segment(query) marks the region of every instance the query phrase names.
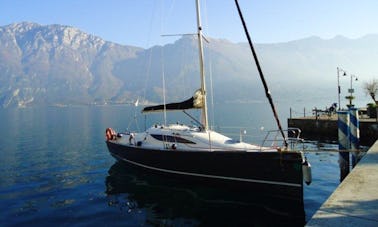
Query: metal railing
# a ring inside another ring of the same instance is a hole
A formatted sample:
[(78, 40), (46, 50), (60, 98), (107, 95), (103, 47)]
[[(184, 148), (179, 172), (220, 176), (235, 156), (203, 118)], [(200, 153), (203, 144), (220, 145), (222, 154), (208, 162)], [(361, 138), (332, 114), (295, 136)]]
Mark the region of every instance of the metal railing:
[[(278, 130), (271, 130), (267, 132), (267, 134), (264, 139), (261, 146), (267, 146), (271, 147), (284, 148), (285, 143), (285, 139), (288, 144), (288, 149), (291, 150), (304, 150), (304, 141), (301, 137), (300, 139), (301, 130), (298, 128), (289, 128), (286, 130), (284, 130), (285, 136), (285, 138), (282, 138), (281, 132)], [(300, 148), (299, 145), (303, 145)], [(269, 143), (268, 145), (266, 144)]]

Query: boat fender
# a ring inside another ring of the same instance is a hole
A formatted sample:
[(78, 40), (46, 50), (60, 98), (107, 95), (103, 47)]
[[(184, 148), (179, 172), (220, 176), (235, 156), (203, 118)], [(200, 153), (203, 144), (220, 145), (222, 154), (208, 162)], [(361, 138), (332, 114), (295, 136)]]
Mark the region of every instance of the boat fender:
[(177, 146), (176, 148), (176, 144), (172, 144), (171, 147), (173, 150), (176, 150)]
[(111, 128), (107, 128), (106, 131), (106, 139), (107, 141), (112, 140), (114, 140), (116, 137), (117, 133)]
[(135, 144), (136, 144), (134, 133), (130, 133), (129, 139), (129, 143), (130, 145)]
[(302, 163), (302, 166), (303, 178), (306, 184), (309, 185), (311, 184), (312, 180), (311, 164), (306, 160)]

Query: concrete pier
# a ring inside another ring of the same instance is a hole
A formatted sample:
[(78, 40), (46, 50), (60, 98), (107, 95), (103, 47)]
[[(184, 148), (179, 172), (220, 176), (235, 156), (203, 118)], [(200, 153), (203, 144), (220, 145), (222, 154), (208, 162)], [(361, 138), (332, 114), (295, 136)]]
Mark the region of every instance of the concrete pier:
[(365, 226), (378, 226), (378, 140), (377, 140), (348, 176), (344, 180), (327, 200), (314, 215), (306, 225), (307, 226)]

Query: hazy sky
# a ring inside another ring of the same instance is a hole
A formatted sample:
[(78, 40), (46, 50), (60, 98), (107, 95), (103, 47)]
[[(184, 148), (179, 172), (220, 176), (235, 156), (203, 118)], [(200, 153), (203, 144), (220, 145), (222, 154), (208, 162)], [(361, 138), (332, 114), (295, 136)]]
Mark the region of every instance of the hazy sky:
[[(169, 42), (176, 38), (161, 37), (162, 34), (191, 33), (195, 31), (195, 0), (189, 0), (38, 0), (0, 0), (0, 26), (23, 21), (35, 22), (43, 25), (54, 24), (60, 24), (74, 26), (85, 32), (99, 36), (105, 40), (123, 44), (134, 45), (142, 47), (148, 47)], [(269, 43), (290, 41), (314, 35), (326, 39), (341, 35), (351, 38), (356, 38), (373, 33), (378, 33), (378, 0), (314, 0), (310, 1), (302, 0), (240, 0), (239, 2), (245, 15), (252, 38), (256, 43)], [(234, 42), (246, 42), (233, 0), (202, 0), (202, 14), (204, 31), (207, 36), (217, 38), (224, 38)]]

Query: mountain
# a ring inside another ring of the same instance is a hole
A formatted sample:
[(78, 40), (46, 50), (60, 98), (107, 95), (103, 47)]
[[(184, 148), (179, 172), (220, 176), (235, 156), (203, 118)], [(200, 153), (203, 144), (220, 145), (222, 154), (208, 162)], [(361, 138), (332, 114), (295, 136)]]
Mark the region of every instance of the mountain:
[[(50, 105), (91, 104), (131, 103), (138, 99), (145, 102), (161, 102), (163, 98), (163, 74), (165, 83), (167, 101), (178, 101), (191, 96), (194, 90), (198, 88), (199, 82), (197, 42), (193, 37), (185, 36), (174, 43), (145, 49), (137, 47), (120, 45), (83, 32), (73, 27), (60, 25), (50, 25), (44, 26), (33, 23), (23, 22), (0, 27), (0, 107), (14, 107)], [(314, 98), (331, 96), (336, 88), (336, 67), (340, 67), (363, 74), (377, 73), (375, 62), (378, 57), (378, 35), (370, 35), (357, 39), (350, 39), (340, 36), (327, 40), (314, 37), (283, 43), (255, 45), (262, 68), (274, 97), (281, 99), (288, 99), (309, 96)], [(247, 43), (234, 43), (220, 39), (210, 39), (205, 45), (206, 72), (208, 84), (212, 81), (213, 89), (217, 101), (228, 102), (258, 100), (264, 100), (264, 92)]]
[(13, 106), (62, 104), (85, 104), (100, 100), (106, 100), (114, 97), (128, 99), (127, 94), (120, 94), (120, 79), (113, 75), (112, 70), (119, 61), (135, 58), (142, 48), (124, 46), (102, 40), (101, 38), (86, 34), (73, 27), (57, 25), (41, 26), (36, 23), (25, 23), (13, 24), (0, 28), (0, 105), (4, 107)]

